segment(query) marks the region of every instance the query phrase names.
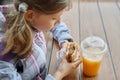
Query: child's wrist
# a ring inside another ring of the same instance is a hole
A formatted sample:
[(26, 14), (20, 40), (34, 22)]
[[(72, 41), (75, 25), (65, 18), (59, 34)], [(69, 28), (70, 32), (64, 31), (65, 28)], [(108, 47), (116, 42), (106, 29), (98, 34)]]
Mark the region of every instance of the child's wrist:
[(64, 42), (62, 44), (62, 48), (67, 46), (67, 42), (73, 42), (73, 40), (71, 39), (67, 39), (69, 40), (64, 40)]

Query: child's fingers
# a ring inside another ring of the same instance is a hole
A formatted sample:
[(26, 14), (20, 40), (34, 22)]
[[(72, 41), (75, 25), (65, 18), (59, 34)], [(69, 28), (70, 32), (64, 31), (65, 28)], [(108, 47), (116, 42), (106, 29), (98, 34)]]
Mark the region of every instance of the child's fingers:
[(76, 59), (81, 58), (82, 60), (81, 56), (82, 56), (79, 50), (76, 54)]
[(77, 68), (80, 64), (81, 62), (82, 64), (82, 60), (80, 58), (78, 59), (72, 63), (73, 67), (73, 68)]
[(80, 51), (80, 46), (78, 46), (78, 51)]

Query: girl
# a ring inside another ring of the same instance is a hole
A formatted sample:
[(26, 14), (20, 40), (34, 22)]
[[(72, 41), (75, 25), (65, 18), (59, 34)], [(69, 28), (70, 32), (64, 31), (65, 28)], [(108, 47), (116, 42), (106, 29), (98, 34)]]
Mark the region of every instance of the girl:
[[(6, 19), (9, 19), (6, 26), (8, 27), (8, 28), (5, 34), (2, 38), (0, 42), (0, 80), (60, 80), (72, 72), (78, 67), (81, 62), (80, 57), (79, 59), (72, 63), (68, 63), (65, 58), (62, 61), (54, 75), (49, 75), (51, 74), (46, 75), (46, 58), (45, 60), (46, 52), (46, 45), (43, 33), (42, 31), (48, 31), (50, 30), (53, 34), (54, 38), (58, 41), (61, 48), (66, 47), (66, 41), (73, 41), (68, 29), (64, 23), (62, 22), (60, 22), (60, 17), (62, 14), (65, 8), (69, 5), (70, 1), (71, 0), (17, 0), (15, 3), (15, 5), (17, 12), (13, 14), (10, 14), (10, 17)], [(14, 68), (12, 67), (15, 66)]]

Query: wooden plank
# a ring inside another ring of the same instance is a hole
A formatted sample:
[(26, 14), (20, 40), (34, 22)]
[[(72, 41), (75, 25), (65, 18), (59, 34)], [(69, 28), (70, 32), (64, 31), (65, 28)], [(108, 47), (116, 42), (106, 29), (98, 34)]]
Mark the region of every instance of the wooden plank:
[(111, 3), (104, 3), (100, 4), (100, 6), (103, 18), (104, 23), (107, 36), (110, 47), (112, 57), (114, 66), (115, 66), (115, 70), (116, 74), (117, 74), (116, 79), (118, 78), (118, 80), (120, 79), (120, 66), (119, 62), (120, 56), (119, 50), (120, 46), (120, 30), (119, 32), (120, 28), (120, 12), (117, 6), (115, 5), (117, 4)]
[[(80, 21), (81, 25), (80, 24), (81, 28), (81, 38), (82, 40), (87, 37), (92, 35), (101, 37), (102, 38), (105, 40), (104, 30), (103, 32), (103, 30), (101, 21), (98, 9), (97, 3), (82, 3), (81, 1), (80, 6), (80, 19), (81, 23)], [(99, 73), (96, 77), (87, 77), (83, 75), (82, 78), (83, 76), (83, 80), (114, 80), (114, 74), (112, 68), (112, 66), (110, 60), (110, 55), (108, 54), (106, 54), (103, 59), (102, 62)]]
[[(70, 11), (66, 11), (63, 15), (62, 17), (64, 22), (67, 24), (71, 31), (72, 35), (73, 36), (75, 41), (78, 42), (79, 38), (79, 31), (78, 27), (79, 29), (78, 22), (79, 22), (78, 19), (78, 0), (74, 0), (73, 2), (72, 9), (71, 7)], [(55, 44), (54, 45), (52, 55), (50, 66), (49, 72), (50, 74), (54, 74), (59, 64), (59, 62), (56, 58), (56, 53), (59, 49), (58, 44), (53, 43)], [(62, 80), (79, 80), (79, 70), (77, 71), (74, 73), (73, 73)]]
[(116, 0), (116, 2), (120, 2), (120, 0)]
[(52, 43), (53, 37), (51, 33), (49, 32), (44, 32), (46, 42), (47, 52), (46, 58), (47, 64), (47, 68), (49, 68), (50, 64), (51, 55), (52, 51), (51, 52), (52, 47)]

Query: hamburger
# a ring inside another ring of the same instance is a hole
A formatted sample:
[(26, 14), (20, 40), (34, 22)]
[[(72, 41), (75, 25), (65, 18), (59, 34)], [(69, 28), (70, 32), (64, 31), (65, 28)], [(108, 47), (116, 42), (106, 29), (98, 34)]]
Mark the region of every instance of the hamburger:
[(78, 44), (74, 42), (69, 42), (67, 45), (66, 52), (67, 50), (66, 57), (66, 58), (68, 62), (72, 62), (75, 61), (75, 60), (77, 56), (78, 48)]

